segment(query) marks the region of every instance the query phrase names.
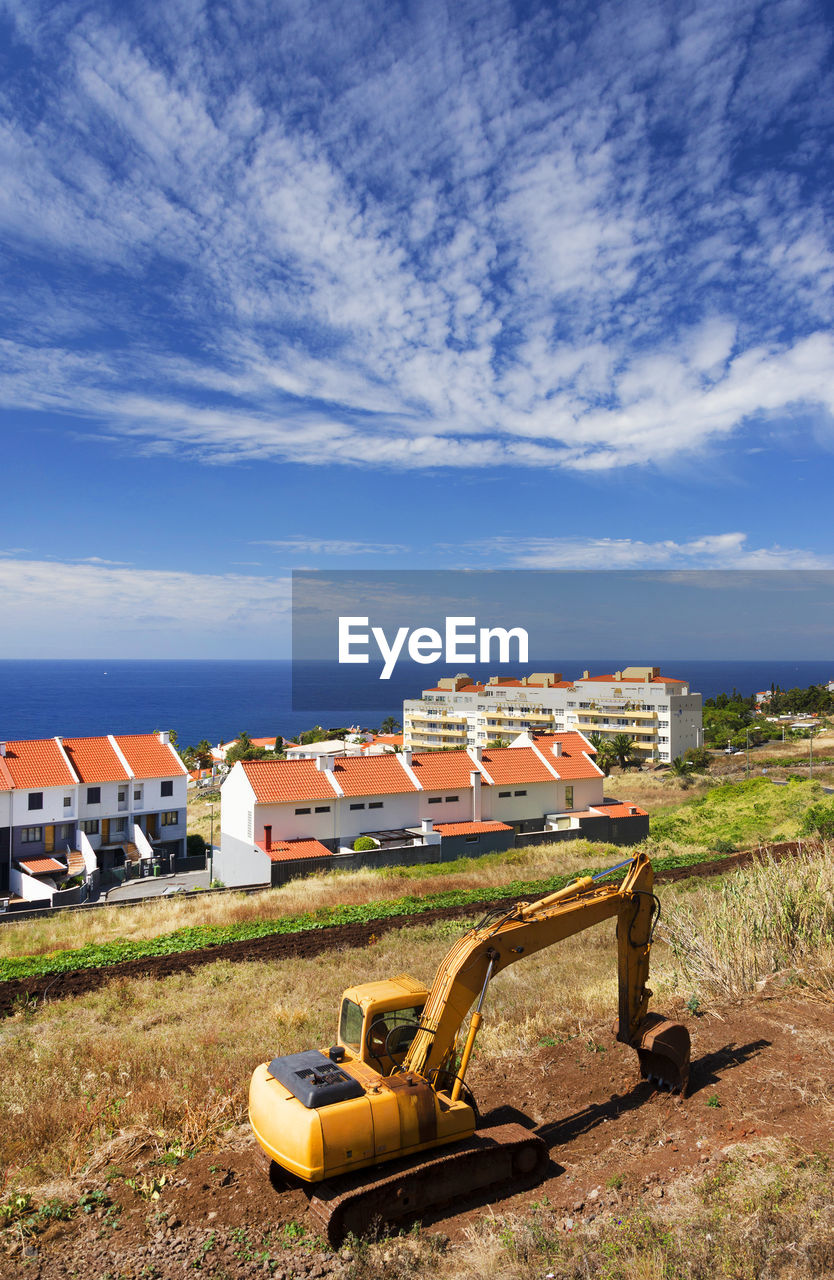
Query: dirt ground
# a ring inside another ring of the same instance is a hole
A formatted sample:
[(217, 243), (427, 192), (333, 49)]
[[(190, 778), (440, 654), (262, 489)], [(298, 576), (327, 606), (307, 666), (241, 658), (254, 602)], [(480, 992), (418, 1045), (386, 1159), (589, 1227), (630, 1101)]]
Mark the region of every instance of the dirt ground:
[[(547, 1203), (559, 1230), (573, 1230), (602, 1212), (626, 1216), (665, 1197), (673, 1181), (695, 1170), (709, 1171), (735, 1143), (787, 1137), (802, 1150), (828, 1154), (834, 1145), (834, 1006), (775, 993), (736, 1007), (710, 1008), (697, 1017), (681, 1008), (663, 1011), (687, 1021), (694, 1041), (691, 1092), (682, 1100), (638, 1080), (634, 1052), (615, 1042), (611, 1028), (596, 1026), (563, 1043), (536, 1047), (526, 1059), (472, 1066), (471, 1082), (486, 1125), (514, 1120), (536, 1130), (549, 1145), (551, 1162), (542, 1181), (522, 1191), (459, 1201), (423, 1221), (424, 1230), (440, 1236), (443, 1247), (452, 1248), (483, 1213), (529, 1210), (534, 1203)], [(303, 1189), (271, 1181), (252, 1136), (243, 1128), (221, 1149), (163, 1169), (130, 1145), (130, 1135), (113, 1141), (109, 1163), (74, 1189), (105, 1197), (87, 1213), (55, 1224), (29, 1242), (4, 1232), (10, 1252), (0, 1260), (0, 1273), (9, 1279), (63, 1280), (72, 1276), (167, 1280), (200, 1272), (208, 1276), (348, 1277), (353, 1261), (349, 1247), (334, 1254), (315, 1241), (316, 1226)], [(148, 1179), (167, 1176), (156, 1200), (126, 1186), (125, 1169)]]

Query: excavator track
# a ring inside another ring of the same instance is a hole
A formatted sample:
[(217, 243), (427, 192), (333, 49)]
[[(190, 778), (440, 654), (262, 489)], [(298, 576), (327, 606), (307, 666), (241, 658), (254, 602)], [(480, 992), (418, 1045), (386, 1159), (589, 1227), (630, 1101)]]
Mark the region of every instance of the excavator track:
[(377, 1176), (370, 1170), (319, 1184), (310, 1200), (310, 1211), (323, 1229), (331, 1246), (336, 1249), (348, 1235), (362, 1236), (376, 1226), (390, 1224), (435, 1209), (480, 1190), (512, 1183), (526, 1185), (538, 1180), (549, 1162), (548, 1148), (540, 1137), (517, 1124), (509, 1124), (478, 1131), (469, 1139), (417, 1164), (401, 1161), (383, 1168)]

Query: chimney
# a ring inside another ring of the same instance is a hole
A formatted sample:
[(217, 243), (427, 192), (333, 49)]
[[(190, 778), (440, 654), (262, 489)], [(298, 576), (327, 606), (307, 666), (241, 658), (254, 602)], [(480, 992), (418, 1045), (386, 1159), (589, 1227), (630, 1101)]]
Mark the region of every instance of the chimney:
[(170, 735), (169, 731), (159, 731), (158, 736), (157, 734), (159, 740), (162, 745), (169, 745), (170, 741)]
[(472, 822), (480, 822), (482, 815), (482, 779), (479, 771), (472, 771), (470, 774), (470, 784), (472, 789), (473, 803)]
[(552, 754), (557, 757), (561, 756), (562, 752), (562, 744), (560, 740), (558, 740), (553, 743), (552, 750)]
[(410, 767), (412, 762), (412, 751), (409, 747), (409, 749), (404, 749), (401, 753), (402, 760), (405, 765)]
[(272, 828), (271, 824), (266, 824), (264, 827), (264, 843), (266, 851), (270, 852), (272, 848)]
[(434, 825), (431, 819), (424, 818), (421, 822), (421, 831), (424, 835), (432, 833), (434, 829)]
[(315, 763), (317, 771), (327, 771), (329, 768), (329, 757), (323, 754), (315, 755)]
[(473, 746), (469, 753), (471, 757), (479, 763), (482, 763), (483, 753), (483, 746)]
[(583, 673), (583, 679), (588, 679), (589, 677), (589, 670), (584, 670)]
[(0, 744), (0, 757), (5, 757), (7, 749), (7, 743), (3, 740)]

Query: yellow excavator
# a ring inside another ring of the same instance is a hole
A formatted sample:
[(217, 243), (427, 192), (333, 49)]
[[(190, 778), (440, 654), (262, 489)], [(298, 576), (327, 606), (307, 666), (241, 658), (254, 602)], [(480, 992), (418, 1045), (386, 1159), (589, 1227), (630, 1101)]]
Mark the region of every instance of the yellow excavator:
[[(616, 916), (619, 987), (617, 1039), (637, 1050), (641, 1074), (670, 1089), (685, 1092), (689, 1075), (690, 1039), (687, 1028), (648, 1011), (649, 952), (660, 908), (653, 890), (653, 868), (643, 851), (630, 860), (535, 901), (489, 913), (451, 947), (429, 990), (408, 976), (354, 986), (343, 993), (336, 1046), (276, 1058), (256, 1068), (249, 1089), (249, 1118), (256, 1139), (272, 1163), (307, 1184), (317, 1184), (309, 1205), (335, 1247), (348, 1233), (363, 1234), (370, 1224), (415, 1215), (476, 1191), (536, 1179), (548, 1164), (548, 1149), (540, 1136), (516, 1123), (478, 1129), (478, 1108), (465, 1080), (489, 983), (502, 969), (606, 919)], [(594, 883), (628, 866), (621, 884)], [(461, 1030), (475, 1004), (465, 1037)]]

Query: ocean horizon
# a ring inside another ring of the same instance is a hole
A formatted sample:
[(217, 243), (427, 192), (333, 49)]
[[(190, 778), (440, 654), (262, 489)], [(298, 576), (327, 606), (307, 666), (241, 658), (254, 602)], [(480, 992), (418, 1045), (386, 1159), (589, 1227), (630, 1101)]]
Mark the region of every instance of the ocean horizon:
[[(403, 698), (417, 697), (444, 675), (455, 674), (443, 668), (401, 662), (385, 686), (376, 680), (376, 671), (323, 661), (175, 659), (0, 659), (0, 740), (175, 730), (183, 747), (205, 738), (214, 743), (231, 739), (244, 730), (254, 737), (279, 734), (288, 739), (318, 723), (327, 728), (350, 725), (376, 729), (387, 715), (401, 721)], [(664, 674), (689, 681), (692, 690), (708, 697), (737, 688), (745, 696), (775, 684), (786, 688), (826, 682), (834, 677), (834, 661), (703, 661), (672, 658), (653, 661)], [(585, 669), (598, 674), (645, 663), (645, 659), (574, 660), (550, 658), (502, 667), (499, 674), (515, 676), (533, 671), (561, 671), (567, 679), (579, 677)], [(470, 664), (467, 672), (476, 678), (499, 673), (496, 667), (483, 668)]]

